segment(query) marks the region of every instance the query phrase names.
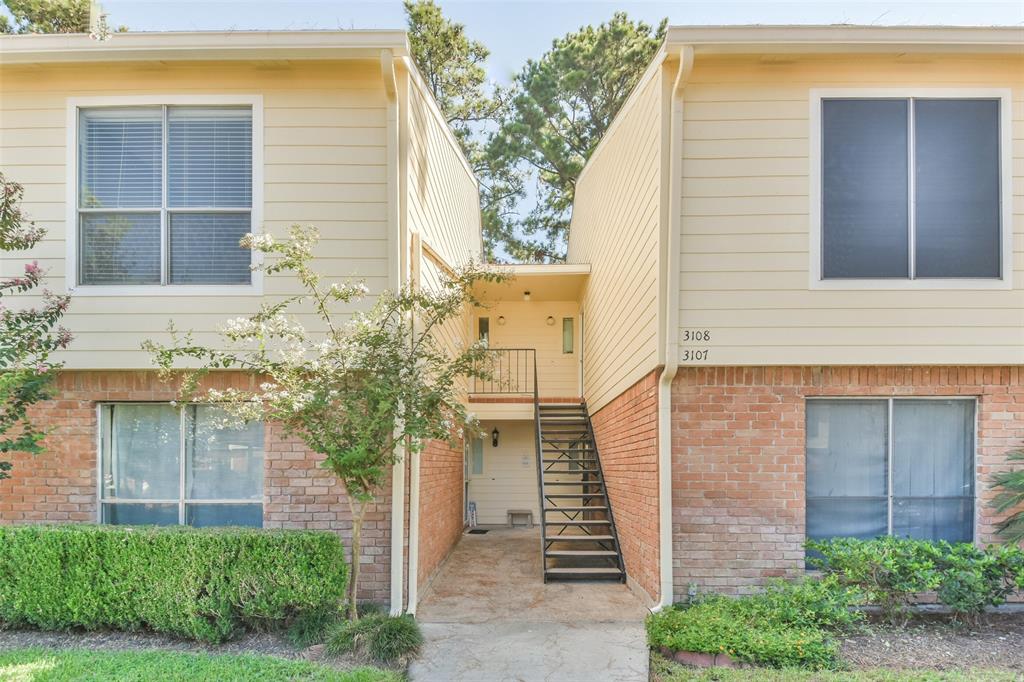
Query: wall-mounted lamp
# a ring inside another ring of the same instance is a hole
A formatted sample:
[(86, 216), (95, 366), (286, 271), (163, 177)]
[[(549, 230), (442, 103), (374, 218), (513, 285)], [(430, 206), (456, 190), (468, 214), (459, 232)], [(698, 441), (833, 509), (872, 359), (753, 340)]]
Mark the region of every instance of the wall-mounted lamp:
[(499, 443), (499, 432), (496, 427), (491, 431), (492, 445), (493, 447), (497, 447)]
[(523, 292), (523, 300), (526, 301), (530, 301), (531, 295), (529, 290)]
[(500, 316), (497, 318), (497, 322), (499, 326), (504, 326), (506, 321), (504, 316)]
[(548, 316), (546, 319), (546, 324), (549, 326), (553, 326), (555, 323), (555, 318), (552, 316)]

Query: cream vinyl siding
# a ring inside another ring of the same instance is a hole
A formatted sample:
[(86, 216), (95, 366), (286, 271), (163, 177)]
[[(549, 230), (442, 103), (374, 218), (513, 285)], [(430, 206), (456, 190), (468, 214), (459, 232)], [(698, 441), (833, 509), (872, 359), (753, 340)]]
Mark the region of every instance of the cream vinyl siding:
[(412, 74), (409, 84), (407, 170), (407, 203), (409, 230), (420, 233), (424, 243), (435, 251), (445, 263), (453, 268), (465, 264), (471, 259), (480, 261), (482, 249), (478, 183), (465, 161), (460, 147), (416, 74)]
[[(476, 310), (476, 317), (488, 317), (490, 321), (490, 347), (495, 349), (508, 348), (531, 348), (536, 350), (536, 357), (539, 389), (541, 397), (579, 398), (579, 305), (572, 301), (497, 302), (489, 308)], [(562, 345), (562, 318), (574, 318), (574, 353), (563, 353)], [(474, 320), (472, 328), (473, 339), (478, 338), (478, 321)], [(548, 326), (546, 322), (548, 316), (554, 317), (554, 324)], [(499, 324), (498, 319), (503, 316), (506, 320), (504, 325)], [(527, 378), (532, 383), (532, 373)], [(524, 365), (523, 372), (529, 373)]]
[[(226, 95), (260, 96), (263, 104), (263, 230), (282, 236), (293, 223), (316, 225), (322, 234), (316, 267), (338, 280), (364, 279), (373, 292), (387, 287), (388, 245), (385, 182), (386, 101), (378, 62), (274, 62), (100, 63), (81, 65), (5, 66), (0, 73), (0, 166), (8, 177), (25, 185), (25, 210), (48, 231), (47, 237), (26, 259), (37, 259), (48, 271), (47, 288), (65, 291), (65, 236), (75, 225), (66, 225), (66, 181), (73, 168), (67, 167), (67, 99), (80, 97)], [(145, 338), (161, 338), (171, 318), (179, 329), (194, 329), (199, 343), (215, 342), (214, 330), (228, 318), (253, 313), (262, 300), (274, 301), (299, 290), (295, 281), (279, 275), (263, 279), (264, 296), (164, 296), (74, 297), (65, 323), (76, 336), (69, 350), (61, 356), (71, 368), (150, 368), (150, 358), (138, 348)], [(11, 254), (0, 261), (0, 272), (21, 270), (26, 254)], [(301, 320), (316, 327), (310, 316)]]
[(662, 85), (658, 69), (634, 94), (589, 162), (577, 186), (569, 239), (568, 263), (591, 263), (592, 269), (583, 294), (584, 392), (591, 409), (595, 412), (657, 366), (659, 245), (661, 167)]
[[(863, 55), (759, 59), (743, 57), (699, 57), (684, 95), (683, 170), (680, 254), (680, 362), (685, 365), (858, 364), (1021, 364), (1024, 357), (1024, 58), (1008, 56), (970, 57), (915, 55), (900, 57)], [(832, 88), (964, 89), (1012, 89), (1012, 120), (1001, 123), (1012, 127), (1012, 198), (1013, 205), (1012, 236), (1012, 290), (897, 290), (873, 289), (812, 290), (810, 286), (810, 182), (810, 90)], [(711, 342), (687, 342), (684, 334), (710, 332)], [(686, 350), (707, 351), (706, 357), (685, 359)]]
[[(473, 474), (470, 466), (468, 500), (477, 504), (477, 522), (481, 525), (507, 525), (507, 510), (512, 509), (528, 509), (532, 511), (534, 524), (539, 526), (539, 488), (537, 479), (536, 446), (532, 419), (519, 421), (481, 421), (480, 426), (483, 443), (483, 465), (481, 474)], [(491, 433), (495, 427), (499, 432), (499, 444), (497, 448), (492, 446)], [(549, 480), (578, 480), (578, 476), (549, 476)], [(559, 492), (578, 492), (576, 487), (561, 488)]]

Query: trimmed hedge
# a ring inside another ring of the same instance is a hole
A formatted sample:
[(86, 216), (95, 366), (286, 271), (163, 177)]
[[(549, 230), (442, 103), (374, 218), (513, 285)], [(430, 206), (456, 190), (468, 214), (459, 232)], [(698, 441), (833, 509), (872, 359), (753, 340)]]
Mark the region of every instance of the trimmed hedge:
[(135, 630), (144, 628), (207, 642), (221, 642), (245, 630), (279, 628), (303, 612), (337, 605), (344, 597), (347, 576), (342, 545), (337, 535), (324, 532), (223, 528), (211, 529), (67, 525), (0, 527), (0, 622), (12, 626), (31, 626), (48, 630), (69, 628)]
[(649, 645), (655, 649), (725, 655), (742, 663), (778, 668), (801, 667), (816, 669), (836, 668), (840, 649), (833, 634), (856, 628), (863, 614), (850, 608), (859, 601), (859, 594), (854, 590), (842, 587), (833, 576), (822, 580), (805, 579), (795, 582), (774, 581), (763, 594), (734, 598), (711, 594), (702, 596), (693, 604), (680, 604), (649, 616), (646, 623)]

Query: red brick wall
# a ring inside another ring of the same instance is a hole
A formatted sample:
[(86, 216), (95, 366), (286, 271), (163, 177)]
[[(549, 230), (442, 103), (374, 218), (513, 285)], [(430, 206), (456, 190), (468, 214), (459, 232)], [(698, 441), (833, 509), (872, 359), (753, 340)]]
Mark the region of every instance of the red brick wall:
[(697, 583), (702, 589), (745, 593), (772, 576), (798, 576), (802, 573), (805, 512), (805, 398), (821, 396), (977, 396), (978, 424), (976, 495), (977, 541), (992, 542), (995, 519), (988, 505), (993, 495), (987, 482), (993, 472), (1006, 467), (1005, 453), (1024, 444), (1024, 367), (730, 367), (726, 368), (681, 368), (673, 383), (672, 411), (673, 485), (673, 561), (676, 598), (684, 596), (689, 582)]
[(463, 452), (461, 443), (453, 445), (444, 441), (432, 440), (427, 443), (420, 455), (419, 532), (418, 585), (424, 586), (461, 537), (463, 526)]
[[(33, 417), (39, 426), (52, 429), (45, 442), (46, 452), (35, 456), (14, 453), (13, 458), (12, 479), (0, 481), (0, 524), (42, 522), (95, 522), (97, 518), (97, 403), (108, 401), (150, 401), (174, 399), (172, 387), (159, 381), (152, 371), (67, 371), (57, 379), (55, 398), (33, 408)], [(348, 550), (351, 536), (351, 514), (342, 488), (320, 464), (322, 457), (307, 450), (299, 440), (282, 435), (280, 425), (268, 424), (265, 428), (264, 527), (271, 528), (298, 528), (331, 530), (341, 535)], [(388, 484), (364, 523), (361, 586), (363, 600), (387, 602), (390, 595), (390, 488)], [(238, 373), (214, 373), (207, 383), (219, 388), (247, 386), (250, 379)]]
[(647, 375), (591, 416), (603, 471), (628, 575), (654, 600), (658, 600), (660, 591), (659, 560), (658, 406), (657, 386), (659, 370)]

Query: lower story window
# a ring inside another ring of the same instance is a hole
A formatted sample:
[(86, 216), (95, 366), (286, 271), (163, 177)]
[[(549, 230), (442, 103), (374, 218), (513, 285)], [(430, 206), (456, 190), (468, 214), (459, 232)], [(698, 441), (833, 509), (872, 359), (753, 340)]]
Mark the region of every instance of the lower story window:
[(261, 423), (234, 424), (222, 408), (209, 405), (188, 405), (182, 408), (166, 404), (110, 404), (101, 406), (101, 522), (112, 524), (138, 524), (210, 526), (263, 526), (263, 428)]
[(808, 538), (856, 537), (869, 538), (886, 535), (955, 542), (973, 540), (975, 420), (976, 402), (972, 399), (810, 399), (806, 406), (806, 530)]

